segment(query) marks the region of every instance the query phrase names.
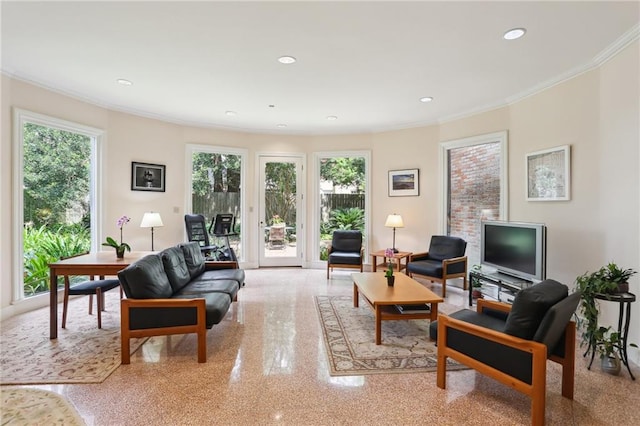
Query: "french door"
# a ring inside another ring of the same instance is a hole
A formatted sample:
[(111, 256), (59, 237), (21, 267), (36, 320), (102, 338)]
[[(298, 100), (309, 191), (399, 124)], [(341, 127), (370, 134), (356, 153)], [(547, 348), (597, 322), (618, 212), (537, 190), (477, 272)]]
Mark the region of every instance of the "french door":
[(302, 266), (302, 261), (304, 242), (304, 219), (303, 194), (304, 187), (303, 164), (304, 157), (300, 155), (282, 156), (260, 155), (259, 160), (260, 171), (259, 176), (260, 187), (258, 243), (259, 251), (259, 266)]

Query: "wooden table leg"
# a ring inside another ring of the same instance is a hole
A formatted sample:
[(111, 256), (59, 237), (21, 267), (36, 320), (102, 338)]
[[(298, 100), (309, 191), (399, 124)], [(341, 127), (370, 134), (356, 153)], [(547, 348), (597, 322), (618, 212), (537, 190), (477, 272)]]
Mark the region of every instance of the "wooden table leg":
[(431, 311), (430, 321), (434, 321), (437, 320), (438, 312), (438, 303), (431, 303), (430, 306), (430, 313)]
[(353, 289), (353, 302), (355, 308), (359, 307), (359, 294), (357, 285), (354, 282)]
[(380, 345), (381, 343), (381, 328), (382, 306), (380, 305), (376, 305), (375, 308), (375, 341), (376, 345)]
[(371, 255), (372, 257), (372, 272), (377, 272), (377, 256), (375, 255)]
[(50, 339), (57, 339), (57, 303), (58, 298), (57, 285), (57, 276), (53, 270), (50, 270)]

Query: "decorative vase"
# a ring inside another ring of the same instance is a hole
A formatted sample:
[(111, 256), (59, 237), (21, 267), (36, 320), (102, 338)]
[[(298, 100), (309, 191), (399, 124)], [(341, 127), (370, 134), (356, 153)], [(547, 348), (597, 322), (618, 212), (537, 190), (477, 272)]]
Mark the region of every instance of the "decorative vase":
[(387, 282), (388, 286), (394, 286), (395, 278), (396, 277), (392, 275), (385, 278), (387, 278)]
[(116, 248), (116, 252), (117, 258), (124, 258), (125, 250), (125, 248), (123, 247), (121, 248)]
[(602, 357), (601, 362), (601, 367), (602, 371), (612, 375), (619, 375), (621, 368), (621, 363), (620, 359), (616, 353), (613, 357), (606, 356)]

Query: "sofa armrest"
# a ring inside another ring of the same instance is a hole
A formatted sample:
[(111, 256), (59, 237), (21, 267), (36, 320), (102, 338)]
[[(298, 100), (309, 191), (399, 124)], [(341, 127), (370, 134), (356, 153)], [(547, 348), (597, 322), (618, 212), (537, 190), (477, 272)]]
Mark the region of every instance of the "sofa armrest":
[(477, 299), (477, 313), (483, 313), (484, 309), (489, 309), (509, 314), (508, 313), (511, 311), (512, 305), (507, 303), (483, 299)]
[(467, 256), (462, 256), (460, 257), (450, 258), (442, 260), (443, 268), (443, 275), (447, 275), (448, 267), (460, 264), (464, 264), (464, 270), (466, 274), (467, 266)]
[(413, 254), (409, 256), (409, 262), (414, 261), (423, 260), (428, 258), (428, 252), (421, 252), (419, 253), (413, 253)]
[[(121, 299), (121, 352), (122, 364), (130, 364), (130, 339), (144, 337), (162, 335), (196, 333), (198, 337), (198, 362), (206, 362), (206, 310), (205, 299), (201, 298), (192, 299)], [(156, 325), (150, 325), (136, 319), (138, 314), (147, 311), (152, 312), (151, 317), (155, 316), (160, 322)], [(175, 312), (176, 317), (180, 317), (180, 321), (175, 324), (171, 324), (171, 319), (167, 319), (167, 312)]]

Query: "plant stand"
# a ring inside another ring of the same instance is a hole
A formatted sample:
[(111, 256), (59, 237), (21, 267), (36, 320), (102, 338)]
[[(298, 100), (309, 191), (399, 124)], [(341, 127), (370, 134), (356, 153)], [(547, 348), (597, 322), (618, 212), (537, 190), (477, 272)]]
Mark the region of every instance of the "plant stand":
[[(636, 380), (631, 372), (627, 352), (627, 346), (628, 332), (630, 321), (631, 303), (635, 302), (636, 298), (635, 294), (631, 293), (622, 293), (608, 294), (599, 293), (594, 296), (599, 300), (619, 303), (618, 332), (620, 336), (621, 344), (616, 346), (622, 362), (626, 367), (632, 380)], [(591, 341), (583, 357), (587, 355), (591, 350), (591, 358), (588, 369), (590, 369), (594, 359), (597, 345), (595, 342)]]

